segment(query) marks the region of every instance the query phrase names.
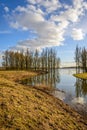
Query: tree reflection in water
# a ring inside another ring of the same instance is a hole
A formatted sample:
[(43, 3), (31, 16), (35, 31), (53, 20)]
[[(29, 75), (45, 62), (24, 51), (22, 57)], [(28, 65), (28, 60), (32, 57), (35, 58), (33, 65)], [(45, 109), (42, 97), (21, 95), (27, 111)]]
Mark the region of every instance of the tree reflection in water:
[(43, 85), (50, 86), (52, 88), (56, 88), (57, 83), (61, 82), (60, 81), (59, 71), (60, 70), (56, 69), (54, 70), (53, 70), (46, 74), (44, 74), (37, 76), (26, 79), (21, 81), (22, 84), (31, 85), (33, 86), (40, 85), (38, 86)]
[(87, 80), (82, 79), (78, 79), (77, 77), (75, 85), (76, 87), (76, 97), (78, 97), (85, 96), (83, 97), (87, 96)]

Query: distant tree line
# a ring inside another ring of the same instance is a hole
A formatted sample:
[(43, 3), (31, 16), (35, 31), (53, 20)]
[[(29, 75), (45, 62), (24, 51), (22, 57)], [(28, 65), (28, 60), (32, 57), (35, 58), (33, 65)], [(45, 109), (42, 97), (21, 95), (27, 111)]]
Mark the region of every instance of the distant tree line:
[(82, 72), (87, 72), (87, 50), (84, 46), (83, 48), (79, 47), (77, 46), (79, 45), (76, 46), (75, 55), (76, 69), (77, 73), (79, 73), (81, 69), (82, 70), (84, 71)]
[(43, 70), (47, 71), (57, 68), (59, 68), (60, 60), (57, 56), (56, 52), (55, 50), (51, 48), (52, 49), (43, 49), (43, 51), (41, 53), (37, 50), (34, 51), (36, 52), (31, 52), (28, 48), (25, 53), (23, 50), (19, 52), (9, 51), (7, 50), (4, 52), (2, 65), (6, 70), (10, 69), (15, 70)]

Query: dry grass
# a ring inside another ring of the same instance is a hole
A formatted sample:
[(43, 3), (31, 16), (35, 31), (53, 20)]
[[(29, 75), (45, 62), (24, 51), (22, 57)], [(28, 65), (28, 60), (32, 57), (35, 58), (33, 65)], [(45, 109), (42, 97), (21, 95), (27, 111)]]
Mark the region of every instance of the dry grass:
[(87, 128), (87, 123), (86, 119), (85, 122), (79, 114), (78, 114), (72, 109), (70, 107), (59, 100), (48, 94), (37, 88), (24, 86), (19, 84), (16, 81), (18, 76), (19, 78), (24, 78), (24, 75), (31, 76), (29, 75), (34, 76), (34, 72), (33, 74), (28, 72), (27, 73), (22, 71), (22, 72), (11, 71), (7, 72), (3, 71), (5, 72), (0, 72), (0, 130), (86, 130)]
[(87, 79), (87, 73), (81, 73), (77, 74), (74, 74), (75, 77), (83, 79)]
[(26, 71), (0, 71), (0, 77), (3, 77), (9, 80), (9, 79), (13, 81), (18, 81), (18, 80), (26, 78), (37, 75), (37, 73), (36, 72)]

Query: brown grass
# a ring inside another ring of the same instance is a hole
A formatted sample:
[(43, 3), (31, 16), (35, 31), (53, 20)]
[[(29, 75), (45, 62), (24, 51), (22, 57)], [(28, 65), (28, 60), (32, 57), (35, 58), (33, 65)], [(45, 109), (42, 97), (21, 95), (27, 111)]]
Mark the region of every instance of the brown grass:
[(87, 79), (87, 73), (81, 73), (77, 74), (74, 74), (75, 77), (83, 79)]
[(24, 78), (26, 74), (26, 76), (34, 76), (34, 74), (37, 75), (33, 72), (21, 72), (11, 71), (7, 72), (3, 71), (5, 72), (0, 72), (0, 130), (86, 130), (87, 128), (87, 121), (85, 120), (77, 113), (67, 105), (63, 103), (63, 102), (44, 92), (38, 88), (25, 86), (21, 85), (14, 81), (18, 80), (16, 79)]

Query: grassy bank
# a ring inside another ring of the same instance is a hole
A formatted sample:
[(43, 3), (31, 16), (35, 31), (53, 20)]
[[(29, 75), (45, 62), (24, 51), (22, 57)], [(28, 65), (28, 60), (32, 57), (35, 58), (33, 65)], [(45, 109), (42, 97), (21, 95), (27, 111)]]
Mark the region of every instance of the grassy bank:
[(87, 79), (87, 73), (81, 73), (77, 74), (74, 74), (75, 77), (83, 79)]
[(65, 104), (61, 101), (55, 98), (41, 89), (36, 87), (29, 86), (29, 87), (18, 84), (17, 81), (24, 78), (36, 75), (37, 74), (33, 72), (17, 71), (0, 71), (0, 130), (86, 130), (87, 128), (87, 121), (85, 120), (77, 113), (67, 105)]

